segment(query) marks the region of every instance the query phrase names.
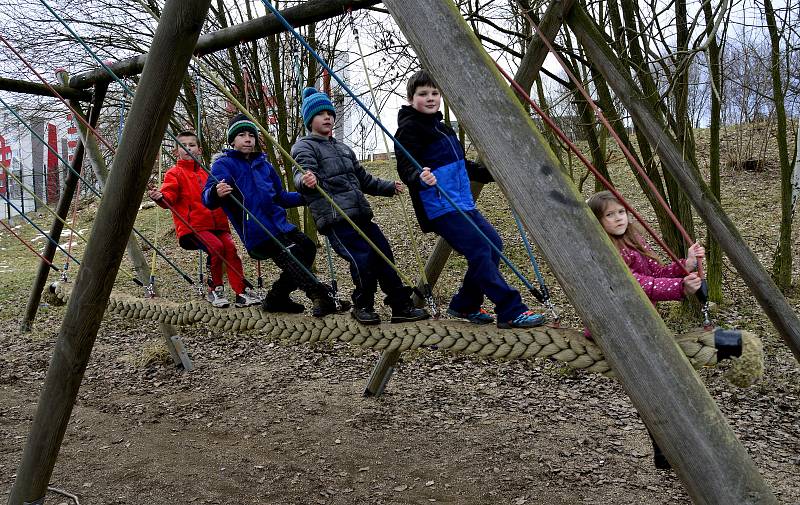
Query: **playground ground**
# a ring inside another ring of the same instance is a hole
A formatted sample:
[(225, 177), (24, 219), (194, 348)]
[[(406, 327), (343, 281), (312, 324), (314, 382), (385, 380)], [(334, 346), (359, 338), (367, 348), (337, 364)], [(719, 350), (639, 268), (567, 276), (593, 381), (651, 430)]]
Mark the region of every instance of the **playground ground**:
[[(566, 504), (599, 503), (659, 505), (691, 503), (675, 473), (653, 468), (650, 444), (641, 422), (618, 381), (570, 370), (549, 361), (503, 363), (424, 350), (407, 354), (381, 399), (363, 399), (362, 390), (378, 355), (342, 344), (284, 347), (261, 335), (224, 333), (201, 327), (182, 328), (182, 336), (197, 369), (180, 374), (164, 361), (156, 325), (109, 317), (102, 324), (50, 484), (79, 496), (81, 505), (178, 503), (201, 504), (257, 503), (272, 504)], [(700, 370), (701, 377), (781, 504), (800, 504), (800, 367), (735, 273), (725, 269), (725, 300), (714, 315), (718, 323), (754, 330), (765, 341), (766, 375), (760, 383), (741, 390), (725, 382), (719, 369)], [(0, 243), (0, 494), (3, 503), (12, 485), (65, 307), (43, 306), (32, 333), (23, 335), (17, 330), (36, 263), (4, 234)], [(724, 203), (752, 248), (767, 266), (776, 240), (778, 218), (777, 171), (769, 166), (766, 172), (726, 171), (723, 181)], [(375, 210), (407, 272), (414, 268), (399, 222), (388, 220), (397, 207), (380, 199)], [(526, 259), (505, 207), (484, 209), (503, 232), (508, 249), (521, 265)], [(456, 283), (462, 260), (457, 258), (443, 274), (438, 295), (443, 304)], [(163, 297), (186, 297), (189, 290), (162, 266)], [(697, 325), (675, 314), (674, 306), (663, 304), (661, 310), (675, 329)], [(164, 212), (160, 220), (159, 245), (181, 257), (165, 230), (169, 220)], [(580, 324), (557, 287), (553, 287), (567, 326)], [(142, 211), (141, 229), (153, 230), (155, 209)], [(64, 495), (49, 493), (47, 503), (74, 503)], [(82, 212), (82, 226), (90, 227), (91, 205)], [(797, 309), (800, 299), (795, 293), (790, 299)], [(484, 201), (495, 201), (490, 188)], [(639, 194), (630, 184), (625, 194)], [(183, 262), (191, 273), (192, 257)], [(643, 197), (633, 199), (644, 210)], [(800, 261), (795, 255), (795, 280)]]

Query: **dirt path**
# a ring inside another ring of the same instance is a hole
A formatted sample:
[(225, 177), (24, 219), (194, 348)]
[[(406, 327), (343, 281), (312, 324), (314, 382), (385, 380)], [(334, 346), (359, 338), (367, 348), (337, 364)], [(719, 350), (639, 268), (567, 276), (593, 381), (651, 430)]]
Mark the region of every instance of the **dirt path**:
[[(225, 503), (307, 504), (407, 504), (430, 503), (467, 504), (572, 504), (576, 503), (667, 504), (690, 502), (674, 472), (653, 469), (649, 442), (636, 413), (618, 383), (592, 374), (575, 374), (550, 363), (495, 363), (424, 351), (408, 356), (381, 399), (364, 399), (361, 394), (376, 355), (341, 345), (282, 347), (256, 335), (223, 336), (200, 328), (188, 330), (184, 338), (199, 369), (182, 375), (161, 364), (138, 368), (132, 364), (144, 344), (156, 337), (152, 330), (118, 318), (104, 322), (51, 482), (53, 486), (79, 494), (82, 504)], [(800, 503), (800, 427), (800, 379), (783, 375), (793, 358), (780, 349), (768, 361), (768, 377), (755, 387), (739, 391), (723, 381), (718, 370), (703, 371), (707, 385), (783, 504)], [(5, 494), (11, 486), (49, 358), (61, 308), (50, 308), (32, 337), (5, 330), (0, 336), (0, 484)], [(47, 503), (70, 503), (65, 497), (52, 494)]]

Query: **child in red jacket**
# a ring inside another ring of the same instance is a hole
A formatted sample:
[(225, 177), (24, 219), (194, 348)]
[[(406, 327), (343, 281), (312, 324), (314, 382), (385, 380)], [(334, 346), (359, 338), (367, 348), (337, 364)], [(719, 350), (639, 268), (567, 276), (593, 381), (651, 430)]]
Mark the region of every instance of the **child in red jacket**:
[(180, 247), (189, 250), (202, 249), (209, 255), (211, 282), (207, 296), (208, 301), (215, 307), (228, 307), (230, 303), (224, 295), (223, 278), (223, 268), (226, 264), (230, 286), (236, 294), (234, 304), (239, 307), (255, 305), (261, 302), (244, 278), (242, 263), (232, 239), (226, 214), (220, 209), (210, 210), (203, 205), (201, 195), (209, 174), (196, 162), (202, 152), (196, 134), (190, 131), (183, 131), (177, 135), (177, 139), (185, 148), (176, 149), (177, 163), (166, 172), (160, 189), (151, 188), (148, 192), (148, 196), (163, 208), (169, 208), (172, 212), (176, 232)]

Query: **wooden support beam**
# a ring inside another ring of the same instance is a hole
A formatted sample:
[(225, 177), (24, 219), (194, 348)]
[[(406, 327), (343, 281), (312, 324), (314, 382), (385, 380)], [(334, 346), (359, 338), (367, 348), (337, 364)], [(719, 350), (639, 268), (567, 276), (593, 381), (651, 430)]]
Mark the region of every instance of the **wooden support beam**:
[(509, 88), (451, 0), (383, 0), (424, 65), (431, 72), (480, 153), (484, 156), (500, 188), (518, 211), (559, 282), (604, 351), (633, 402), (687, 488), (696, 503), (776, 503), (774, 497), (748, 455), (684, 356), (680, 353), (671, 334), (576, 189), (566, 175), (541, 133)]
[[(49, 90), (44, 84), (0, 77), (0, 91), (5, 91), (52, 97), (56, 96)], [(52, 86), (58, 93), (65, 98), (78, 100), (88, 102), (92, 100), (92, 94), (86, 90), (73, 88), (66, 86)]]
[[(199, 38), (193, 54), (204, 55), (285, 31), (284, 27), (272, 14), (268, 15), (217, 31), (205, 34)], [(343, 14), (345, 9), (349, 7), (354, 11), (378, 4), (379, 0), (311, 0), (280, 12), (294, 26), (303, 26)], [(120, 77), (135, 75), (141, 73), (149, 53), (116, 62), (108, 66)], [(100, 68), (74, 77), (70, 80), (70, 86), (81, 89), (86, 88), (98, 82), (110, 82), (110, 77), (104, 69)]]
[[(79, 139), (70, 169), (68, 172), (56, 210), (56, 214), (62, 219), (54, 219), (49, 236), (58, 241), (63, 229), (63, 222), (66, 218), (79, 180), (77, 173), (80, 173), (85, 153), (85, 146), (83, 141)], [(25, 315), (21, 324), (21, 332), (29, 332), (36, 316), (41, 298), (50, 270), (50, 264), (42, 261), (33, 284), (26, 309)], [(100, 84), (95, 89), (94, 98), (91, 112), (88, 121), (93, 127), (97, 123), (108, 85)], [(52, 262), (55, 254), (56, 247), (53, 242), (48, 241), (42, 254), (48, 262)], [(71, 100), (71, 106), (80, 111), (80, 105), (77, 100)], [(67, 77), (65, 72), (59, 76)]]
[(142, 75), (110, 177), (96, 215), (96, 219), (47, 373), (44, 386), (8, 503), (14, 505), (43, 501), (67, 425), (120, 264), (150, 172), (160, 148), (162, 139), (200, 31), (208, 11), (210, 0), (168, 0), (151, 44), (151, 59)]
[(630, 113), (638, 127), (658, 154), (663, 166), (678, 182), (707, 226), (710, 232), (733, 264), (798, 361), (800, 361), (800, 320), (791, 306), (745, 241), (699, 173), (686, 162), (676, 141), (667, 133), (668, 129), (653, 111), (626, 69), (604, 41), (594, 22), (582, 8), (576, 7), (571, 11), (568, 21), (573, 31), (594, 65), (601, 73)]

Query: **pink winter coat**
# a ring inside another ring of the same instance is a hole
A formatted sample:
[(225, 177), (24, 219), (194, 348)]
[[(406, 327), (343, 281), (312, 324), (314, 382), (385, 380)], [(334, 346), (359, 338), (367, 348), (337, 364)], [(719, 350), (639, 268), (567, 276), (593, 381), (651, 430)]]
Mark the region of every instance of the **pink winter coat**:
[[(679, 301), (684, 298), (683, 283), (685, 260), (681, 260), (681, 264), (673, 262), (669, 265), (664, 265), (634, 249), (624, 248), (620, 252), (624, 261), (648, 297), (654, 305), (659, 301)], [(592, 339), (591, 333), (585, 326), (583, 332), (585, 337)], [(642, 245), (649, 250), (647, 244)]]
[(667, 265), (662, 265), (656, 260), (648, 257), (634, 249), (625, 248), (620, 251), (623, 259), (642, 288), (647, 296), (654, 304), (659, 301), (679, 301), (684, 298), (683, 283), (685, 259), (680, 263), (674, 263)]

